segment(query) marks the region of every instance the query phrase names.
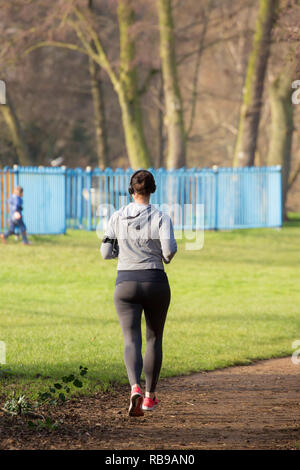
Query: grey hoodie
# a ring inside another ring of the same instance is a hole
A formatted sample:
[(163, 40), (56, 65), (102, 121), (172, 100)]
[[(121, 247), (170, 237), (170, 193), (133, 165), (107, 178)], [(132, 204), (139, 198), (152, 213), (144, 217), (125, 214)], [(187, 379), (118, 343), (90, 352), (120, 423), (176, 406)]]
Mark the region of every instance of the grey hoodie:
[[(174, 235), (172, 222), (169, 216), (160, 211), (150, 204), (145, 204), (131, 203), (115, 212), (110, 218), (100, 250), (103, 258), (108, 259), (114, 258), (118, 256), (118, 270), (163, 269), (163, 261), (168, 264), (177, 251), (177, 245)], [(113, 248), (114, 240), (117, 239), (119, 247), (118, 254)]]

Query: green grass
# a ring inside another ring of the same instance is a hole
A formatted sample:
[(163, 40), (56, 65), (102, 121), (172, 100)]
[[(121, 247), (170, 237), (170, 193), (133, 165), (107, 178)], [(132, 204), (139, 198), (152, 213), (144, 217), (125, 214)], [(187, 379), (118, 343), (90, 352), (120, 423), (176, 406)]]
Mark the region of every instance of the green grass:
[[(245, 230), (230, 232), (206, 232), (204, 248), (199, 251), (186, 251), (184, 239), (178, 242), (179, 250), (171, 264), (166, 267), (172, 291), (172, 300), (165, 329), (163, 366), (161, 376), (168, 376), (218, 368), (236, 364), (246, 364), (255, 359), (277, 357), (292, 354), (291, 342), (300, 338), (300, 300), (299, 277), (300, 255), (300, 220), (295, 218), (280, 230), (267, 229)], [(5, 395), (14, 389), (26, 391), (34, 395), (67, 373), (75, 373), (80, 365), (87, 366), (89, 370), (85, 394), (113, 383), (125, 383), (127, 379), (123, 358), (123, 338), (113, 303), (114, 282), (116, 274), (116, 261), (103, 261), (99, 252), (100, 242), (95, 232), (71, 231), (67, 235), (31, 237), (33, 245), (27, 248), (11, 240), (7, 246), (0, 246), (1, 271), (0, 276), (0, 340), (6, 342), (8, 377), (0, 375), (0, 395)]]

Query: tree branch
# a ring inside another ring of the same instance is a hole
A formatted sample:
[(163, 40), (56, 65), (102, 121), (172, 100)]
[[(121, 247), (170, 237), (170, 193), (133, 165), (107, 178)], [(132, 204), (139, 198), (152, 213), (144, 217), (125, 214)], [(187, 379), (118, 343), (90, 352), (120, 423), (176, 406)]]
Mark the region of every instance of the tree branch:
[(88, 55), (87, 51), (79, 47), (78, 45), (70, 43), (66, 43), (62, 41), (40, 41), (40, 42), (26, 49), (24, 54), (26, 55), (32, 52), (32, 51), (42, 47), (55, 47), (64, 48), (77, 51), (85, 54)]
[(107, 56), (104, 50), (98, 35), (94, 29), (90, 24), (82, 12), (76, 7), (74, 7), (74, 12), (80, 22), (81, 20), (85, 25), (94, 43), (97, 52), (96, 56), (98, 56), (98, 60), (96, 61), (107, 73), (117, 93), (119, 93), (120, 84), (119, 80), (116, 75), (112, 68)]
[[(225, 41), (229, 41), (237, 39), (240, 37), (240, 32), (239, 34), (235, 34), (224, 38), (218, 38), (213, 40), (209, 42), (205, 45), (203, 45), (203, 51), (209, 48), (214, 46), (219, 43), (224, 43)], [(198, 48), (191, 51), (186, 54), (182, 55), (177, 61), (177, 66), (181, 66), (187, 59), (198, 53), (199, 49), (199, 46)]]

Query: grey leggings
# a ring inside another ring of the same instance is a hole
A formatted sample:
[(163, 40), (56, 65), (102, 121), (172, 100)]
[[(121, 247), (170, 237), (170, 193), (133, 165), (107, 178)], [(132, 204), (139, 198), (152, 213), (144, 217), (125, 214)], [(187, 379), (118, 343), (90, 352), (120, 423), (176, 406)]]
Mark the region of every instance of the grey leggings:
[(163, 331), (170, 300), (170, 290), (169, 283), (149, 282), (125, 281), (116, 285), (114, 296), (114, 302), (119, 318), (124, 338), (124, 358), (130, 384), (140, 384), (140, 379), (143, 367), (143, 360), (141, 351), (142, 345), (141, 322), (142, 311), (144, 310), (146, 325), (146, 350), (144, 360), (144, 370), (146, 382), (146, 392), (154, 392), (157, 384), (162, 362), (162, 345)]

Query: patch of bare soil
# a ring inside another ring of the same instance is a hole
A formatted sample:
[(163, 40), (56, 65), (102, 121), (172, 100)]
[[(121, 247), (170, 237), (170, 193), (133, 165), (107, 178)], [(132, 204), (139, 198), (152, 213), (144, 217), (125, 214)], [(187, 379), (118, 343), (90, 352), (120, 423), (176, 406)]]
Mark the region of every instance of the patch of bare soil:
[(160, 403), (155, 412), (149, 412), (140, 418), (130, 418), (127, 414), (129, 399), (129, 388), (123, 386), (116, 389), (111, 393), (99, 393), (93, 396), (69, 401), (59, 408), (52, 408), (48, 413), (52, 420), (60, 421), (59, 427), (52, 431), (45, 429), (29, 429), (22, 418), (11, 418), (0, 411), (0, 449), (99, 449), (122, 450), (142, 449), (147, 450), (182, 449), (300, 449), (300, 367), (293, 364), (289, 357), (271, 360), (257, 362), (249, 366), (239, 366), (211, 372), (202, 372), (188, 376), (164, 379), (159, 382), (158, 395)]

